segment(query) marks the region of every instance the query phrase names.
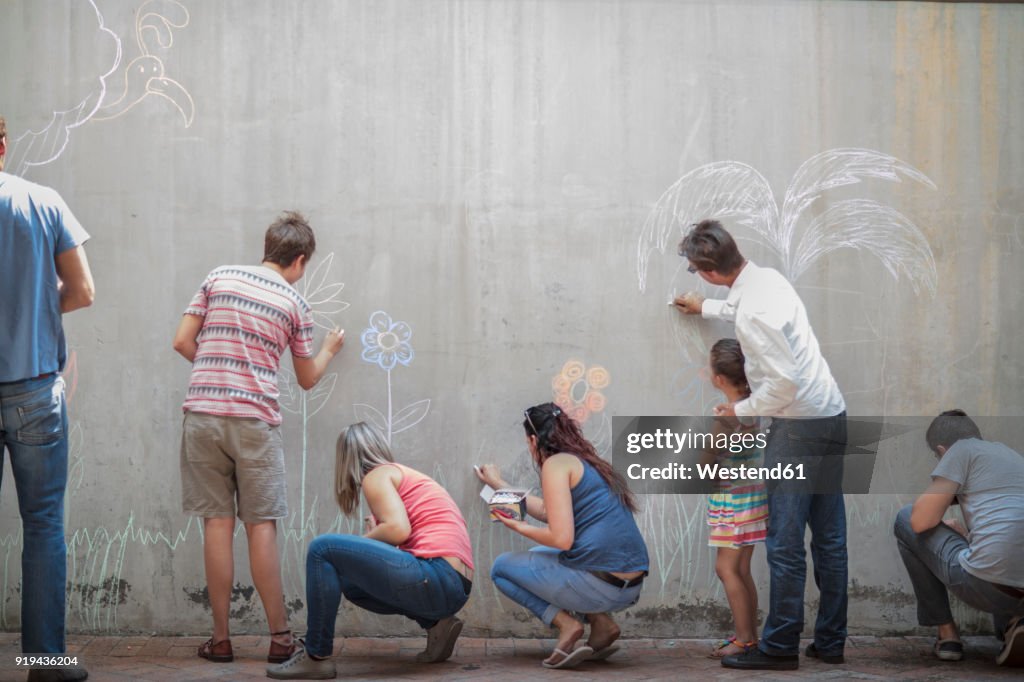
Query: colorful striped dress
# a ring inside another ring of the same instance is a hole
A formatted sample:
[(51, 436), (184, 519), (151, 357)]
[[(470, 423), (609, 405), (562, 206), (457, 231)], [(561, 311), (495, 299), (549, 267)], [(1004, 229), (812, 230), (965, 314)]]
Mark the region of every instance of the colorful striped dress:
[[(719, 491), (707, 496), (707, 516), (709, 528), (709, 546), (735, 549), (765, 541), (767, 529), (768, 509), (767, 494), (764, 481), (727, 480), (719, 482)], [(760, 466), (762, 459), (762, 449), (754, 446), (739, 453), (727, 453), (721, 457), (721, 467), (737, 467), (744, 465), (751, 467)]]

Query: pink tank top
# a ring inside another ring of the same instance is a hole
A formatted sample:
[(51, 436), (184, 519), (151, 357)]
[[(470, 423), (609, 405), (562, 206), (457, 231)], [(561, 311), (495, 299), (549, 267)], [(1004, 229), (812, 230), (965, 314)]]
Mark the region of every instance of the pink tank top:
[(410, 537), (398, 548), (422, 558), (445, 557), (456, 557), (470, 568), (474, 567), (471, 548), (466, 521), (454, 501), (444, 488), (427, 475), (403, 465), (395, 463), (396, 467), (401, 471), (403, 477), (397, 491), (405, 506), (411, 529)]

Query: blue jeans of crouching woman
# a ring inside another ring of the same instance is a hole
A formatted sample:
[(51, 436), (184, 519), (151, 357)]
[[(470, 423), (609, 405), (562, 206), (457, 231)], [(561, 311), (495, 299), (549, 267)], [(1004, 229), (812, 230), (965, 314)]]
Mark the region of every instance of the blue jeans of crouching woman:
[(357, 606), (375, 613), (405, 615), (427, 630), (442, 619), (457, 613), (468, 600), (469, 583), (443, 558), (422, 559), (385, 542), (349, 535), (329, 534), (320, 536), (310, 544), (306, 560), (307, 632), (305, 643), (307, 651), (316, 657), (329, 657), (332, 653), (336, 618), (343, 596)]
[(846, 411), (832, 417), (805, 419), (773, 419), (766, 444), (764, 466), (801, 465), (805, 480), (769, 481), (769, 515), (766, 550), (770, 574), (769, 611), (758, 648), (767, 655), (785, 656), (798, 654), (804, 619), (804, 596), (806, 580), (805, 531), (810, 528), (814, 581), (821, 595), (814, 630), (815, 648), (825, 656), (843, 654), (847, 634), (848, 566), (845, 506), (842, 491), (843, 463), (847, 440)]
[(65, 653), (66, 547), (64, 529), (64, 502), (68, 464), (67, 422), (63, 379), (55, 375), (0, 384), (0, 455), (6, 449), (10, 456), (23, 530), (21, 607), (22, 647), (23, 653)]
[(546, 547), (536, 547), (529, 551), (505, 553), (496, 558), (491, 572), (492, 580), (501, 592), (530, 611), (549, 627), (560, 610), (578, 614), (615, 612), (633, 605), (639, 600), (642, 584), (621, 588), (601, 580), (588, 571), (564, 566), (559, 561), (559, 550)]

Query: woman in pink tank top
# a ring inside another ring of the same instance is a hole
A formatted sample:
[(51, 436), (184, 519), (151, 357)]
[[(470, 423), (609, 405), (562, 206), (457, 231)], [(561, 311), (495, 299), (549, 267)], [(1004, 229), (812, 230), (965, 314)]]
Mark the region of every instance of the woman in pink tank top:
[(470, 593), (473, 567), (472, 554), (465, 520), (449, 494), (429, 476), (394, 461), (390, 447), (378, 430), (362, 421), (343, 430), (337, 442), (335, 493), (341, 510), (348, 516), (355, 512), (362, 495), (370, 511), (364, 536), (329, 534), (314, 539), (307, 554), (307, 634), (302, 648), (283, 664), (267, 667), (267, 675), (274, 679), (332, 679), (337, 673), (332, 657), (335, 622), (342, 596), (357, 606), (381, 614), (401, 614), (415, 621), (427, 631), (427, 647), (416, 658), (417, 662), (441, 662), (450, 657), (463, 624), (455, 615), (465, 604)]

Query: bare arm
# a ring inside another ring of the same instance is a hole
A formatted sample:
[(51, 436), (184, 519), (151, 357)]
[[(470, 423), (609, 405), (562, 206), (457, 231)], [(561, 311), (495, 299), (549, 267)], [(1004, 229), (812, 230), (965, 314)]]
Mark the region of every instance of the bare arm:
[(89, 306), (93, 303), (95, 295), (94, 283), (83, 245), (79, 245), (58, 254), (55, 258), (56, 269), (59, 279), (60, 305), (62, 313), (66, 313)]
[(548, 522), (546, 526), (533, 526), (525, 522), (498, 517), (502, 523), (524, 536), (540, 544), (562, 550), (567, 550), (572, 547), (575, 537), (574, 516), (572, 507), (571, 480), (573, 472), (582, 468), (580, 461), (573, 455), (562, 453), (548, 458), (544, 463), (541, 474), (546, 513)]
[(296, 378), (300, 386), (305, 390), (310, 390), (319, 382), (331, 360), (340, 350), (344, 342), (344, 330), (336, 328), (328, 333), (319, 352), (313, 358), (303, 358), (292, 356)]
[(397, 546), (401, 544), (411, 535), (411, 528), (406, 509), (398, 492), (398, 486), (401, 480), (401, 473), (395, 466), (379, 466), (364, 477), (361, 486), (370, 510), (376, 521), (375, 525), (363, 536)]
[(931, 484), (922, 495), (917, 498), (913, 505), (911, 515), (911, 527), (915, 533), (920, 533), (938, 526), (951, 503), (959, 486), (956, 482), (942, 477), (934, 477)]
[(197, 351), (197, 338), (201, 330), (204, 319), (202, 316), (190, 314), (184, 314), (180, 322), (173, 341), (173, 348), (189, 362), (193, 362)]

